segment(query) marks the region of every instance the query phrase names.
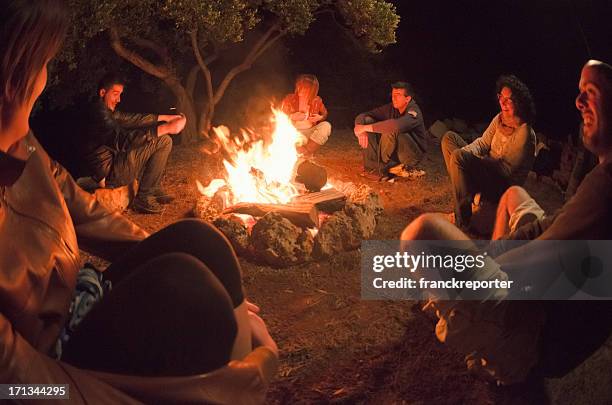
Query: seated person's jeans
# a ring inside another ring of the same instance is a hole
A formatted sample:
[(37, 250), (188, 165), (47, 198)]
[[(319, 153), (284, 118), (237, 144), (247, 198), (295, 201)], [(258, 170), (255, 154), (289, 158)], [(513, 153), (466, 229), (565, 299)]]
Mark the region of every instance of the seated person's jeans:
[[(416, 166), (423, 158), (424, 152), (410, 133), (387, 133), (383, 134), (371, 132), (368, 132), (368, 145), (365, 151), (365, 169), (372, 170), (381, 170), (385, 166), (392, 166), (400, 163), (412, 167)], [(363, 120), (357, 123), (363, 125), (375, 123), (375, 120), (370, 117), (365, 116)]]
[(486, 200), (496, 203), (504, 192), (511, 184), (510, 178), (504, 172), (500, 164), (494, 160), (477, 156), (472, 153), (461, 148), (467, 144), (460, 136), (453, 132), (447, 132), (442, 141), (442, 151), (448, 173), (452, 184), (455, 207), (455, 219), (458, 226), (467, 225), (472, 217), (472, 201), (475, 194), (481, 193)]
[(167, 160), (172, 148), (172, 139), (167, 135), (158, 137), (136, 148), (123, 152), (119, 152), (115, 155), (107, 181), (108, 186), (113, 187), (117, 187), (130, 184), (136, 179), (139, 181), (139, 195), (149, 195), (155, 188), (159, 187), (160, 182), (166, 167)]

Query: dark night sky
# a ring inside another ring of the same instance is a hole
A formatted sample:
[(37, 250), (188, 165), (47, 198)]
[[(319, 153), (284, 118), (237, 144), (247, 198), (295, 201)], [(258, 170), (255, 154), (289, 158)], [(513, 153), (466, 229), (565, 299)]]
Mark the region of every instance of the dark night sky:
[[(388, 57), (402, 64), (404, 74), (441, 113), (457, 115), (472, 119), (482, 118), (482, 110), (495, 113), (494, 84), (497, 75), (504, 73), (514, 73), (527, 83), (534, 95), (538, 112), (537, 127), (568, 133), (573, 131), (578, 121), (573, 101), (575, 96), (580, 68), (587, 59), (593, 57), (612, 62), (610, 1), (579, 0), (505, 1), (437, 1), (421, 2), (404, 0), (397, 2), (402, 21), (398, 36), (398, 44), (388, 50)], [(584, 37), (591, 51), (589, 56)]]
[[(472, 123), (480, 121), (488, 122), (498, 109), (495, 96), (495, 80), (500, 74), (513, 73), (523, 80), (530, 88), (534, 96), (538, 113), (536, 128), (557, 137), (575, 133), (579, 120), (574, 104), (580, 68), (590, 57), (612, 62), (612, 49), (610, 42), (612, 31), (612, 1), (594, 0), (432, 1), (396, 0), (397, 10), (401, 17), (396, 43), (375, 58), (396, 74), (393, 78), (380, 76), (373, 79), (382, 90), (365, 92), (358, 96), (368, 99), (371, 106), (387, 101), (389, 80), (402, 79), (412, 82), (419, 96), (428, 123), (437, 118), (462, 117)], [(322, 83), (321, 94), (333, 103), (342, 104), (329, 88), (346, 86), (344, 80), (357, 80), (349, 75), (336, 73), (343, 68), (340, 63), (350, 63), (350, 53), (324, 41), (330, 24), (316, 22), (305, 37), (299, 37), (287, 43), (292, 53), (291, 58), (296, 68), (316, 73)], [(343, 103), (351, 106), (357, 104), (355, 100)], [(319, 66), (312, 60), (322, 60)], [(350, 89), (345, 87), (344, 92), (348, 94)]]

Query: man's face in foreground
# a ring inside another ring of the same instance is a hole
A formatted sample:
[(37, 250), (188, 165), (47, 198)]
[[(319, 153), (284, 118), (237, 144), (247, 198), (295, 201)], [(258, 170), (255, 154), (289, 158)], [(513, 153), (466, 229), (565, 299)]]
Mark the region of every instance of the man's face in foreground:
[(405, 93), (405, 89), (401, 88), (393, 88), (391, 94), (392, 103), (394, 108), (401, 111), (405, 108), (412, 98), (412, 97)]
[(612, 151), (612, 133), (610, 125), (611, 116), (610, 115), (611, 99), (610, 88), (612, 83), (608, 83), (604, 76), (591, 61), (583, 67), (579, 84), (579, 93), (576, 99), (576, 106), (581, 114), (583, 122), (583, 140), (585, 147), (599, 157), (606, 155)]
[(123, 91), (124, 86), (120, 84), (114, 84), (108, 89), (100, 89), (99, 95), (103, 99), (104, 103), (111, 111), (115, 111), (116, 106), (121, 100), (121, 95)]

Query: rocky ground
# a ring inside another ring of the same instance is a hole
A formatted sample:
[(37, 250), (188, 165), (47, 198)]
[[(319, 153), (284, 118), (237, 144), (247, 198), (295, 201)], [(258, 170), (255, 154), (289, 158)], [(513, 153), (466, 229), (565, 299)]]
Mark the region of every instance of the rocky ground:
[[(371, 404), (394, 403), (499, 403), (504, 404), (553, 402), (558, 403), (612, 403), (610, 365), (612, 354), (610, 341), (580, 367), (563, 378), (536, 382), (513, 388), (498, 388), (467, 373), (461, 356), (438, 343), (433, 334), (434, 321), (423, 314), (416, 302), (364, 301), (360, 295), (360, 251), (355, 250), (335, 255), (329, 260), (280, 269), (255, 264), (242, 260), (245, 287), (251, 300), (261, 306), (262, 314), (281, 350), (280, 373), (269, 390), (268, 403), (366, 403)], [(434, 145), (422, 168), (428, 173), (418, 180), (389, 183), (367, 182), (380, 195), (384, 208), (372, 239), (397, 239), (402, 229), (422, 212), (451, 211), (450, 188), (438, 147)], [(128, 211), (128, 216), (152, 232), (178, 219), (189, 216), (198, 198), (196, 179), (205, 184), (220, 174), (220, 162), (202, 153), (198, 147), (174, 147), (163, 185), (179, 198), (160, 215), (141, 215)], [(358, 176), (362, 162), (361, 153), (350, 131), (335, 131), (327, 145), (322, 148), (316, 161), (327, 168), (331, 178), (355, 183), (365, 181)], [(552, 210), (561, 204), (562, 194), (553, 184), (529, 179), (527, 187), (546, 210)]]

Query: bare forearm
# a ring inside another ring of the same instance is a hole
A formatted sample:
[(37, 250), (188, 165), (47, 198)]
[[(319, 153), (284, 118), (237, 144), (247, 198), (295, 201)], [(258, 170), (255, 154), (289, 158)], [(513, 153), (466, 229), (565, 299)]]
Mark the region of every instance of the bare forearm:
[(158, 116), (158, 122), (159, 122), (163, 121), (168, 122), (176, 118), (181, 116), (177, 115), (163, 115), (163, 114)]
[(159, 125), (157, 128), (157, 136), (162, 136), (170, 133), (170, 127), (168, 123), (164, 123), (166, 124)]

